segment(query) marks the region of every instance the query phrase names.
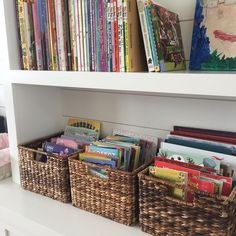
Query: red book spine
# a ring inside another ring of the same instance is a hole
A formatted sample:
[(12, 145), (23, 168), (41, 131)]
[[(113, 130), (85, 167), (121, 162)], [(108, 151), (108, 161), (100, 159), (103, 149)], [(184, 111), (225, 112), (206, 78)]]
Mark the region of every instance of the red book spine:
[(236, 138), (224, 137), (211, 135), (198, 133), (194, 133), (182, 131), (171, 131), (170, 134), (173, 135), (189, 137), (194, 138), (206, 140), (220, 142), (231, 144), (236, 144)]

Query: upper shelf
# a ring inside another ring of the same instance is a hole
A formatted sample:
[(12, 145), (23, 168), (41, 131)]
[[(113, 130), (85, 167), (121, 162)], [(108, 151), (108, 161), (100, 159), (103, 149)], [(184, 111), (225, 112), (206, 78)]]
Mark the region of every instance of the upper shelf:
[(109, 91), (125, 93), (129, 93), (155, 95), (170, 96), (200, 98), (217, 99), (236, 100), (236, 73), (191, 73), (187, 72), (163, 73), (119, 73), (97, 72), (75, 72), (41, 71), (28, 71), (12, 70), (7, 77), (7, 81), (13, 84), (38, 85), (59, 87), (68, 88), (92, 90)]

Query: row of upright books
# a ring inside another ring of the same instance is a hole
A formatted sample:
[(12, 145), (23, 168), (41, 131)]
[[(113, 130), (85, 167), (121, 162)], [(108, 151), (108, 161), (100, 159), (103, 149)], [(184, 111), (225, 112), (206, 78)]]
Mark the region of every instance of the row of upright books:
[(37, 0), (33, 1), (25, 0), (16, 0), (16, 10), (17, 14), (20, 50), (20, 54), (22, 69), (27, 70), (36, 70), (91, 71), (125, 72), (140, 71), (144, 71), (146, 66), (144, 54), (145, 54), (142, 41), (142, 35), (140, 27), (136, 0)]

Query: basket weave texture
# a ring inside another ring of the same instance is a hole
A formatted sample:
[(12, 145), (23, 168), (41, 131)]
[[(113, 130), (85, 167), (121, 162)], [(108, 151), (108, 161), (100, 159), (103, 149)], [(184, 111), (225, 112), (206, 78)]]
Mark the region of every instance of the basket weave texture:
[[(145, 166), (140, 167), (135, 171), (131, 173), (122, 171), (105, 166), (99, 166), (94, 164), (83, 162), (76, 158), (69, 158), (70, 179), (71, 185), (72, 202), (73, 206), (77, 207), (102, 216), (126, 225), (131, 225), (136, 223), (138, 219), (138, 179), (137, 175), (139, 171), (145, 168)], [(106, 179), (90, 175), (89, 170), (91, 168), (98, 168), (106, 171), (108, 179)]]
[(194, 202), (190, 203), (168, 196), (168, 187), (177, 187), (175, 185), (163, 180), (153, 177), (147, 175), (148, 169), (146, 169), (139, 173), (139, 192), (140, 214), (139, 216), (140, 226), (143, 231), (153, 235), (164, 236), (230, 236), (235, 235), (236, 217), (236, 188), (233, 189), (229, 197), (219, 196), (205, 193), (193, 190), (194, 196)]
[[(20, 170), (21, 184), (24, 189), (34, 192), (38, 193), (51, 198), (65, 203), (71, 201), (70, 186), (69, 169), (68, 162), (68, 158), (64, 158), (57, 155), (45, 153), (37, 150), (38, 147), (42, 147), (42, 143), (45, 141), (49, 141), (51, 137), (47, 137), (24, 145), (18, 146), (20, 163)], [(44, 154), (47, 158), (47, 163), (36, 161), (35, 158), (36, 154)], [(78, 156), (76, 153), (69, 156)], [(53, 137), (58, 135), (54, 135)]]

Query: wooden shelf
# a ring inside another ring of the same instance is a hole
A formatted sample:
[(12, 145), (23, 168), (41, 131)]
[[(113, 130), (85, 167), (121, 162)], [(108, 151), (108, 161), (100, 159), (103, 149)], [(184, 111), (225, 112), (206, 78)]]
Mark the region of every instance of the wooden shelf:
[(92, 90), (111, 91), (127, 93), (157, 95), (200, 98), (235, 100), (236, 98), (236, 73), (190, 73), (186, 72), (168, 73), (119, 73), (97, 72), (69, 72), (47, 71), (22, 71), (16, 70), (9, 72), (9, 82), (16, 84), (51, 86), (68, 88)]

